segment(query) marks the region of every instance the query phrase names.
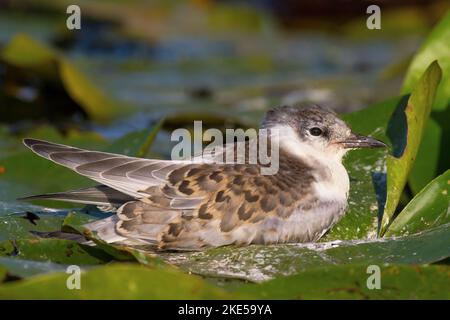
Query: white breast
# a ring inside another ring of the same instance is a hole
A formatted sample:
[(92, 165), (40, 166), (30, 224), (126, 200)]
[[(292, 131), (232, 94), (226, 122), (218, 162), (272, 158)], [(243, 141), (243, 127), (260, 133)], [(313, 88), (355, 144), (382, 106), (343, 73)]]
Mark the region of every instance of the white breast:
[(347, 201), (349, 189), (349, 179), (347, 171), (343, 165), (339, 162), (334, 161), (330, 161), (327, 163), (322, 162), (324, 170), (328, 171), (327, 172), (328, 179), (324, 179), (320, 176), (316, 177), (316, 182), (314, 182), (313, 187), (316, 192), (317, 196), (320, 200), (337, 201)]
[(264, 222), (267, 230), (276, 226), (277, 232), (270, 234), (265, 234), (266, 241), (273, 243), (298, 241), (299, 242), (316, 241), (343, 216), (347, 203), (349, 188), (349, 179), (347, 171), (342, 164), (342, 158), (346, 150), (333, 154), (326, 154), (313, 148), (309, 145), (300, 141), (291, 128), (280, 128), (282, 138), (279, 145), (283, 147), (293, 155), (299, 157), (310, 166), (315, 177), (313, 184), (314, 195), (318, 200), (315, 206), (309, 210), (305, 210), (301, 207), (294, 211), (289, 218), (285, 220), (276, 218), (268, 219)]

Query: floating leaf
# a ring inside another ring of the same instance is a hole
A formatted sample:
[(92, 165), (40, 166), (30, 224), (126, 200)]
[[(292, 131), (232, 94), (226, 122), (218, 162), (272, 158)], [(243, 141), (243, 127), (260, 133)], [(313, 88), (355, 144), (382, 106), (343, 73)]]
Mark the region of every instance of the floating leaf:
[(321, 267), (355, 263), (368, 265), (388, 263), (411, 264), (425, 264), (440, 261), (450, 256), (450, 239), (447, 235), (450, 231), (450, 223), (416, 235), (400, 238), (369, 240), (355, 240), (300, 244), (284, 244), (267, 246), (261, 245), (254, 245), (246, 247), (236, 247), (232, 246), (212, 249), (202, 252), (170, 253), (160, 253), (159, 256), (165, 260), (189, 272), (211, 277), (236, 278), (259, 282), (271, 279), (281, 275), (291, 275), (296, 273)]
[(61, 239), (28, 239), (24, 240), (11, 240), (0, 243), (0, 256), (13, 257), (30, 260), (41, 261), (49, 261), (60, 264), (66, 264), (89, 265), (104, 263), (112, 260), (112, 257), (99, 248), (79, 244), (73, 241)]
[(117, 244), (108, 243), (99, 238), (96, 234), (91, 232), (84, 227), (84, 224), (88, 222), (86, 219), (80, 218), (80, 215), (75, 213), (70, 213), (65, 219), (62, 226), (62, 231), (76, 232), (83, 235), (88, 239), (93, 241), (96, 246), (119, 261), (136, 261), (142, 264), (149, 265), (162, 265), (165, 263), (155, 255), (144, 248), (135, 248)]
[(239, 294), (232, 295), (196, 276), (187, 275), (172, 269), (167, 270), (123, 263), (100, 267), (81, 273), (81, 290), (66, 290), (67, 274), (56, 273), (34, 277), (26, 280), (21, 280), (0, 285), (0, 299), (27, 299), (31, 298), (50, 299), (222, 299), (239, 298)]
[[(32, 231), (44, 232), (59, 231), (62, 225), (64, 212), (44, 212), (34, 211), (34, 212), (26, 210), (19, 213), (10, 213), (15, 212), (23, 208), (12, 205), (6, 204), (2, 211), (4, 210), (4, 212), (0, 212), (0, 241), (12, 239), (34, 239), (37, 237), (30, 233)], [(31, 215), (35, 218), (30, 218)]]
[(40, 274), (55, 272), (66, 272), (68, 265), (64, 265), (55, 263), (48, 261), (44, 262), (40, 261), (29, 260), (14, 258), (0, 256), (0, 270), (5, 270), (8, 274), (16, 277), (23, 278), (34, 276)]
[(369, 289), (367, 283), (373, 284), (368, 278), (375, 272), (368, 272), (368, 264), (337, 266), (310, 270), (291, 276), (273, 280), (260, 285), (247, 285), (237, 290), (241, 294), (245, 294), (262, 299), (450, 299), (450, 294), (448, 289), (450, 285), (450, 266), (427, 266), (385, 265), (381, 264), (377, 265), (380, 269), (380, 289)]
[(385, 236), (394, 236), (415, 233), (450, 222), (450, 170), (447, 170), (445, 173), (439, 176), (431, 182), (419, 193), (415, 196), (395, 219), (389, 227)]
[(153, 269), (135, 265), (123, 264), (98, 267), (82, 273), (80, 290), (66, 290), (67, 275), (60, 273), (47, 274), (23, 280), (0, 284), (0, 299), (7, 299), (83, 299), (244, 299), (385, 299), (389, 298), (416, 299), (449, 299), (448, 287), (450, 283), (450, 266), (431, 266), (379, 265), (381, 273), (381, 290), (370, 290), (367, 285), (368, 278), (371, 274), (367, 272), (368, 265), (352, 265), (322, 268), (306, 271), (294, 276), (283, 277), (261, 284), (234, 285), (228, 289), (215, 286), (198, 277), (180, 273), (174, 270)]
[(431, 110), (435, 93), (441, 77), (441, 70), (437, 62), (433, 62), (421, 78), (409, 98), (397, 109), (392, 121), (390, 129), (394, 149), (393, 156), (387, 157), (387, 197), (380, 229), (380, 235), (383, 235), (387, 227), (391, 223), (410, 171), (414, 163), (426, 123)]

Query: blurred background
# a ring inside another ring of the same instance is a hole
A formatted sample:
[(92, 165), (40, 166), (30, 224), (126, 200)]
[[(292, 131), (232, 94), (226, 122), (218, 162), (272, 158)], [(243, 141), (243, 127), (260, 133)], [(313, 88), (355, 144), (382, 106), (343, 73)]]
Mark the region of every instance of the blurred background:
[[(232, 292), (247, 288), (229, 278), (259, 281), (280, 277), (279, 284), (251, 288), (260, 297), (281, 298), (335, 297), (365, 299), (370, 297), (417, 298), (447, 298), (449, 290), (448, 266), (419, 266), (430, 263), (449, 264), (449, 146), (450, 1), (409, 0), (383, 1), (316, 0), (312, 1), (274, 0), (227, 1), (223, 0), (0, 0), (0, 297), (103, 298), (216, 297), (206, 284), (183, 273), (167, 282), (165, 264), (159, 269), (153, 268), (155, 261), (133, 253), (130, 261), (152, 266), (145, 274), (122, 265), (117, 268), (109, 263), (123, 260), (125, 251), (116, 246), (100, 245), (93, 251), (61, 239), (42, 239), (29, 231), (47, 232), (65, 230), (80, 230), (84, 224), (106, 216), (95, 207), (52, 201), (25, 202), (16, 199), (24, 196), (75, 189), (94, 185), (89, 179), (34, 155), (21, 142), (25, 136), (89, 149), (152, 158), (170, 158), (171, 149), (170, 134), (174, 128), (190, 128), (195, 120), (203, 120), (203, 128), (257, 127), (265, 111), (278, 105), (313, 102), (335, 110), (358, 132), (383, 140), (405, 153), (400, 163), (387, 162), (389, 150), (361, 150), (350, 153), (345, 160), (351, 183), (347, 214), (321, 241), (337, 244), (328, 247), (322, 242), (306, 247), (229, 247), (196, 254), (166, 254), (163, 259), (190, 273), (198, 274)], [(76, 264), (87, 270), (93, 266), (108, 264), (91, 275), (97, 285), (78, 292), (64, 289), (59, 279), (67, 274), (55, 274), (53, 279), (31, 280), (35, 287), (17, 279), (54, 271), (65, 272), (67, 266)], [(388, 231), (394, 238), (376, 239), (386, 192), (401, 204), (387, 213), (398, 216)], [(366, 282), (366, 265), (394, 263), (383, 276), (383, 290), (359, 290)], [(381, 29), (368, 30), (366, 8), (375, 4), (381, 8)], [(424, 112), (407, 123), (403, 112), (407, 100), (402, 96), (414, 91), (413, 107)], [(81, 11), (80, 29), (70, 30), (65, 22), (75, 22), (73, 12), (67, 13), (69, 5), (77, 5)], [(416, 161), (413, 154), (417, 150), (427, 107), (432, 109)], [(408, 179), (406, 188), (387, 183), (385, 171), (400, 181)], [(437, 88), (439, 68), (431, 61), (438, 59), (443, 78)], [(437, 93), (432, 107), (429, 96), (435, 89)], [(298, 273), (299, 278), (283, 278)]]
[[(271, 107), (305, 101), (312, 101), (342, 112), (354, 111), (398, 94), (406, 68), (428, 32), (449, 7), (448, 1), (405, 0), (397, 1), (349, 1), (345, 0), (287, 1), (266, 0), (234, 1), (217, 0), (157, 1), (87, 0), (83, 1), (45, 0), (0, 0), (0, 131), (13, 136), (27, 135), (45, 127), (65, 136), (70, 132), (93, 132), (106, 139), (115, 139), (129, 132), (148, 127), (165, 116), (164, 129), (190, 125), (193, 119), (203, 119), (208, 127), (257, 126), (262, 114)], [(370, 30), (366, 27), (367, 7), (375, 3), (381, 7), (381, 30)], [(81, 30), (68, 30), (66, 9), (73, 3), (81, 8)], [(167, 135), (161, 130), (153, 147), (154, 154), (168, 156)]]

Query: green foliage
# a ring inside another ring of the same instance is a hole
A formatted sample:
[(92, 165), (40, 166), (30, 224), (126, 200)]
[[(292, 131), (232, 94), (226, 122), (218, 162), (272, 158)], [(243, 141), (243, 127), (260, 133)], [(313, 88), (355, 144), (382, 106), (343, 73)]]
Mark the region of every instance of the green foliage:
[(448, 299), (450, 295), (448, 289), (450, 282), (450, 271), (448, 267), (438, 266), (421, 267), (400, 265), (380, 266), (381, 272), (381, 290), (369, 290), (366, 284), (369, 275), (367, 271), (368, 264), (359, 265), (337, 266), (314, 269), (291, 276), (273, 280), (260, 285), (247, 285), (240, 292), (253, 295), (258, 298), (267, 299)]
[(0, 288), (0, 299), (28, 299), (32, 298), (47, 299), (225, 299), (235, 297), (201, 279), (200, 277), (189, 275), (173, 270), (154, 269), (142, 266), (122, 263), (96, 268), (82, 274), (81, 283), (81, 290), (68, 290), (66, 286), (67, 274), (55, 273), (32, 278), (27, 280), (3, 284)]
[(404, 80), (402, 91), (403, 94), (411, 93), (419, 81), (422, 75), (433, 61), (437, 60), (443, 71), (441, 84), (437, 90), (435, 100), (433, 104), (433, 110), (444, 110), (448, 107), (450, 99), (450, 16), (450, 12), (448, 12), (441, 20), (428, 36), (427, 39), (415, 56), (409, 67)]
[(432, 108), (434, 96), (442, 74), (439, 65), (434, 61), (428, 68), (415, 87), (407, 101), (400, 105), (390, 123), (390, 134), (393, 144), (393, 155), (387, 157), (387, 197), (380, 229), (380, 234), (383, 235), (392, 220), (408, 177), (410, 171), (414, 163), (420, 144), (423, 132), (425, 128), (427, 120)]
[(387, 231), (385, 236), (412, 234), (438, 226), (450, 222), (450, 213), (449, 209), (450, 199), (450, 170), (447, 170), (445, 173), (439, 176), (431, 182), (414, 197), (396, 218)]
[(66, 290), (67, 274), (55, 273), (31, 278), (27, 280), (17, 281), (0, 286), (0, 298), (17, 299), (37, 298), (42, 299), (232, 299), (390, 299), (446, 299), (450, 297), (447, 289), (450, 282), (450, 270), (444, 266), (429, 266), (423, 267), (400, 265), (384, 265), (380, 267), (382, 281), (380, 290), (369, 290), (366, 284), (368, 278), (367, 265), (352, 265), (318, 268), (287, 277), (283, 277), (261, 284), (246, 284), (228, 289), (215, 286), (197, 276), (184, 274), (174, 270), (163, 270), (128, 264), (113, 264), (113, 265), (95, 268), (81, 274), (81, 290)]
[(429, 35), (419, 51), (415, 56), (409, 67), (404, 80), (402, 91), (404, 93), (410, 93), (427, 67), (432, 61), (437, 60), (442, 69), (442, 80), (437, 90), (430, 120), (424, 133), (423, 140), (419, 150), (415, 164), (409, 177), (409, 184), (414, 194), (416, 194), (438, 174), (442, 173), (447, 169), (450, 162), (450, 143), (448, 137), (450, 133), (450, 123), (448, 120), (450, 117), (450, 21), (450, 12), (448, 12), (435, 27)]
[[(0, 298), (87, 299), (222, 299), (230, 298), (255, 299), (381, 299), (398, 298), (409, 299), (428, 298), (449, 299), (450, 267), (443, 262), (450, 257), (449, 181), (448, 158), (448, 121), (450, 56), (449, 37), (450, 14), (447, 14), (432, 32), (408, 68), (401, 96), (386, 100), (359, 111), (342, 115), (355, 132), (372, 136), (390, 144), (393, 155), (389, 155), (389, 150), (360, 150), (350, 152), (344, 163), (349, 173), (351, 186), (347, 214), (319, 243), (216, 248), (201, 252), (156, 252), (150, 246), (132, 247), (106, 243), (83, 228), (84, 224), (107, 216), (93, 207), (73, 210), (56, 210), (14, 201), (16, 197), (39, 193), (52, 192), (86, 186), (93, 183), (65, 168), (54, 165), (25, 149), (19, 139), (0, 126)], [(18, 68), (22, 73), (56, 85), (94, 121), (113, 120), (124, 108), (114, 103), (61, 53), (25, 35), (17, 35), (0, 53), (1, 63), (7, 67)], [(198, 99), (193, 105), (149, 106), (147, 111), (158, 111), (167, 116), (164, 125), (173, 128), (200, 119), (220, 128), (235, 124), (243, 127), (256, 126), (265, 110), (264, 103), (252, 105), (248, 108), (213, 108), (212, 92), (207, 87), (204, 92), (190, 93)], [(140, 157), (146, 156), (163, 124), (162, 120), (148, 129), (131, 132), (111, 143), (97, 134), (68, 130), (64, 136), (49, 127), (42, 127), (26, 135), (80, 147)], [(207, 23), (218, 30), (233, 29), (230, 18), (237, 13), (246, 20), (248, 30), (259, 30), (265, 20), (244, 8), (237, 11), (227, 7), (219, 11), (214, 11)], [(231, 59), (227, 62), (221, 61), (225, 69), (240, 63), (239, 70), (273, 70), (276, 63), (267, 55), (261, 54), (261, 58)], [(81, 290), (67, 290), (65, 269), (73, 263), (82, 267)], [(366, 285), (368, 265), (377, 265), (381, 267), (382, 290), (369, 290)], [(62, 231), (90, 240), (89, 245), (70, 240), (37, 237), (33, 232)], [(52, 208), (67, 204), (48, 202), (38, 202)], [(222, 98), (227, 107), (233, 104), (225, 93)], [(407, 183), (411, 191), (411, 201), (403, 190)], [(252, 89), (258, 96), (261, 92), (259, 85)], [(184, 72), (189, 72), (193, 66), (186, 63)]]
[(258, 282), (274, 278), (280, 275), (290, 275), (304, 271), (312, 270), (318, 267), (332, 267), (338, 265), (354, 264), (379, 265), (384, 263), (403, 264), (426, 264), (441, 261), (450, 255), (450, 239), (446, 236), (450, 231), (450, 224), (448, 224), (427, 231), (420, 234), (415, 234), (400, 238), (392, 238), (373, 240), (336, 241), (332, 242), (311, 244), (287, 244), (267, 246), (262, 245), (236, 248), (232, 247), (215, 248), (205, 252), (183, 253), (161, 253), (160, 257), (169, 262), (177, 265), (184, 270), (205, 276), (238, 278)]
[(55, 263), (63, 264), (92, 265), (111, 261), (113, 258), (100, 249), (93, 247), (81, 245), (73, 241), (58, 239), (28, 239), (26, 240), (21, 240), (7, 241), (0, 243), (0, 256), (4, 256), (9, 257), (14, 256), (14, 258), (38, 261), (51, 261)]

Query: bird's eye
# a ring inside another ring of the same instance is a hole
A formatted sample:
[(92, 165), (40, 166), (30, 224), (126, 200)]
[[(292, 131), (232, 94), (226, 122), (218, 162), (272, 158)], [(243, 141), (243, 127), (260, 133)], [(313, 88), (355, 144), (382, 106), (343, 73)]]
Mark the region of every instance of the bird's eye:
[(309, 130), (309, 131), (311, 135), (315, 136), (319, 136), (323, 133), (322, 129), (321, 129), (317, 127), (314, 127)]

